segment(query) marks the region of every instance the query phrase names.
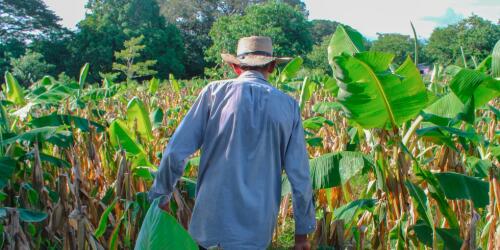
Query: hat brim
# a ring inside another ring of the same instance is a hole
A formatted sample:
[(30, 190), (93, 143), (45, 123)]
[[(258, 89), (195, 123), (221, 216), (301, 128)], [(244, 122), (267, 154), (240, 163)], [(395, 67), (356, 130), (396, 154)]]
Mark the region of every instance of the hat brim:
[(260, 66), (265, 65), (274, 61), (279, 64), (288, 62), (292, 60), (294, 58), (286, 57), (273, 57), (258, 55), (247, 55), (243, 58), (238, 58), (235, 56), (231, 54), (227, 54), (223, 53), (221, 56), (223, 60), (224, 61), (228, 63), (233, 64), (244, 66)]

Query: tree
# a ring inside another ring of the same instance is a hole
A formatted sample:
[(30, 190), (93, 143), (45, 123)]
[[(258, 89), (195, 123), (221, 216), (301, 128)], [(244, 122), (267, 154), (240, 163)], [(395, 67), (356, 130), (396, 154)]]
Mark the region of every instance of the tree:
[(63, 30), (59, 31), (55, 31), (43, 36), (36, 37), (28, 46), (31, 51), (36, 52), (42, 54), (46, 62), (55, 66), (54, 71), (55, 73), (67, 72), (70, 68), (72, 59), (72, 55), (69, 45), (74, 37), (74, 33), (68, 30)]
[(28, 51), (27, 50), (26, 54), (16, 59), (11, 59), (12, 74), (24, 85), (27, 86), (32, 83), (40, 79), (45, 75), (52, 73), (51, 71), (54, 69), (54, 65), (47, 63), (44, 59), (42, 54), (36, 52)]
[(126, 77), (126, 81), (129, 82), (136, 78), (152, 75), (158, 73), (154, 70), (149, 69), (156, 64), (156, 60), (148, 60), (140, 62), (135, 62), (134, 60), (140, 57), (142, 51), (144, 50), (145, 46), (141, 44), (145, 36), (141, 35), (142, 36), (132, 38), (124, 42), (124, 49), (115, 53), (115, 59), (124, 63), (113, 63), (113, 69), (122, 72)]
[(445, 64), (461, 62), (461, 54), (460, 47), (462, 47), (464, 52), (465, 57), (470, 61), (473, 56), (478, 62), (486, 57), (490, 53), (496, 43), (500, 38), (500, 25), (495, 24), (476, 15), (473, 15), (468, 18), (463, 20), (459, 23), (442, 28), (437, 28), (432, 32), (425, 50), (428, 57), (433, 61)]
[(327, 50), (330, 43), (331, 37), (330, 35), (325, 35), (327, 36), (324, 36), (321, 43), (319, 44), (315, 44), (313, 47), (312, 51), (308, 54), (307, 55), (305, 59), (305, 65), (307, 68), (314, 69), (318, 69), (322, 71), (324, 73), (330, 75), (333, 73), (328, 61), (328, 55)]
[(253, 5), (247, 8), (243, 16), (237, 15), (232, 15), (219, 18), (213, 25), (209, 34), (214, 44), (208, 50), (206, 54), (209, 61), (220, 62), (220, 52), (235, 52), (237, 40), (242, 37), (254, 35), (270, 36), (273, 40), (275, 54), (279, 56), (291, 56), (304, 55), (309, 52), (312, 48), (313, 43), (310, 31), (310, 25), (303, 13), (287, 4), (273, 1), (263, 4)]
[(71, 75), (77, 75), (79, 67), (87, 62), (91, 64), (93, 69), (90, 73), (90, 80), (99, 80), (99, 71), (104, 73), (112, 71), (113, 55), (114, 51), (120, 50), (124, 42), (133, 37), (144, 35), (143, 44), (146, 46), (139, 60), (147, 59), (156, 60), (156, 64), (152, 69), (158, 72), (160, 78), (165, 78), (171, 73), (181, 77), (184, 73), (184, 51), (183, 40), (179, 30), (175, 25), (169, 24), (165, 21), (164, 17), (159, 14), (159, 7), (155, 0), (91, 0), (87, 5), (89, 12), (84, 20), (78, 24), (79, 31), (70, 46), (72, 54), (74, 55)]
[(58, 23), (60, 19), (54, 12), (48, 9), (46, 4), (41, 0), (0, 0), (0, 42), (5, 42), (6, 40), (15, 39), (19, 41), (24, 41), (37, 35), (60, 29), (62, 28)]
[[(205, 0), (158, 0), (160, 8), (160, 13), (166, 18), (168, 22), (173, 23), (180, 29), (185, 43), (186, 53), (185, 57), (186, 75), (190, 77), (197, 75), (203, 74), (204, 68), (211, 65), (205, 61), (204, 54), (205, 50), (211, 46), (212, 42), (209, 35), (209, 32), (214, 22), (221, 17), (231, 15), (243, 15), (246, 8), (252, 5), (266, 2), (267, 0), (231, 0), (227, 1)], [(283, 2), (292, 6), (305, 13), (307, 13), (304, 2), (298, 0), (283, 0)]]
[(414, 51), (414, 39), (409, 36), (395, 33), (391, 33), (385, 34), (377, 33), (378, 37), (377, 40), (373, 41), (371, 49), (373, 51), (378, 51), (390, 53), (394, 54), (395, 58), (393, 62), (398, 65), (402, 64), (409, 55), (413, 57)]
[(25, 53), (26, 48), (24, 43), (16, 39), (10, 39), (0, 43), (0, 72), (4, 72), (9, 70), (10, 68), (10, 59), (13, 58), (17, 58), (21, 56)]
[(324, 41), (325, 36), (331, 36), (335, 31), (337, 27), (340, 23), (335, 21), (325, 20), (312, 20), (311, 23), (311, 33), (313, 40), (314, 44), (319, 45)]

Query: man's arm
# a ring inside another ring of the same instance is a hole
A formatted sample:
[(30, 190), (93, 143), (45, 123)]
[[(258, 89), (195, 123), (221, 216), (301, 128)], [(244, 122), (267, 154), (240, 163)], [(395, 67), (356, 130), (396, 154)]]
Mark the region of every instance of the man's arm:
[(303, 128), (299, 108), (296, 104), (295, 119), (291, 137), (290, 138), (286, 150), (284, 164), (286, 173), (290, 182), (292, 188), (294, 216), (295, 222), (296, 246), (302, 242), (307, 242), (305, 235), (314, 231), (316, 223), (315, 216), (315, 210), (314, 206), (312, 188), (309, 171), (309, 160), (306, 148)]
[(163, 195), (167, 196), (163, 203), (159, 205), (165, 207), (170, 199), (176, 183), (183, 173), (187, 158), (202, 146), (204, 132), (209, 114), (209, 106), (210, 94), (206, 86), (202, 91), (193, 105), (177, 128), (170, 140), (163, 154), (158, 171), (152, 186), (148, 194), (149, 199), (152, 200)]

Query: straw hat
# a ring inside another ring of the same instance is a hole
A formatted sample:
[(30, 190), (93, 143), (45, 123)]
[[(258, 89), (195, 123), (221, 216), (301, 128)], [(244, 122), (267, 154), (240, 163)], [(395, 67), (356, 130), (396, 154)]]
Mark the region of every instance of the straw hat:
[(285, 57), (274, 57), (273, 52), (272, 41), (270, 37), (260, 36), (252, 36), (250, 37), (244, 37), (239, 39), (237, 49), (237, 55), (235, 56), (230, 54), (222, 53), (221, 56), (223, 60), (229, 63), (244, 66), (262, 66), (274, 61), (281, 63), (290, 61), (293, 58)]

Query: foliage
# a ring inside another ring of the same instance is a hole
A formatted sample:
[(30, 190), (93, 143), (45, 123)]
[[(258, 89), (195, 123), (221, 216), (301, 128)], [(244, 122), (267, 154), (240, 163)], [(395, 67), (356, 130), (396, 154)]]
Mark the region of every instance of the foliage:
[(408, 57), (414, 58), (414, 44), (413, 39), (406, 35), (396, 34), (384, 34), (378, 33), (378, 38), (374, 41), (372, 45), (371, 50), (375, 51), (379, 51), (393, 54), (395, 55), (394, 62), (397, 65), (401, 65), (406, 59)]
[(44, 1), (40, 0), (25, 0), (21, 1), (13, 0), (1, 0), (0, 4), (3, 8), (0, 8), (0, 43), (6, 42), (4, 40), (14, 39), (19, 41), (23, 41), (27, 39), (32, 38), (38, 33), (46, 33), (55, 30), (61, 29), (61, 26), (57, 23), (61, 20), (53, 11), (49, 10)]
[(154, 70), (151, 70), (150, 67), (152, 67), (156, 64), (156, 60), (148, 60), (141, 62), (135, 61), (141, 56), (141, 52), (145, 49), (145, 45), (140, 44), (144, 38), (143, 34), (141, 36), (132, 38), (124, 42), (124, 49), (120, 51), (115, 52), (115, 59), (118, 61), (123, 61), (120, 63), (113, 63), (113, 69), (122, 72), (125, 76), (127, 82), (131, 82), (133, 79), (146, 76), (152, 75), (158, 73)]
[(267, 3), (248, 7), (243, 16), (237, 15), (232, 15), (219, 18), (213, 25), (209, 34), (214, 44), (207, 50), (207, 60), (220, 62), (220, 52), (226, 52), (235, 53), (237, 42), (240, 37), (255, 35), (259, 35), (268, 36), (272, 38), (274, 46), (274, 54), (278, 56), (294, 56), (303, 55), (311, 50), (313, 41), (309, 29), (310, 25), (302, 13), (287, 4), (272, 1)]
[(113, 56), (114, 51), (120, 50), (123, 43), (130, 38), (143, 35), (145, 48), (140, 60), (148, 59), (158, 61), (152, 69), (158, 72), (160, 76), (166, 77), (170, 72), (179, 75), (184, 74), (184, 48), (180, 31), (174, 25), (166, 23), (163, 17), (159, 13), (159, 7), (155, 0), (135, 0), (131, 1), (111, 0), (105, 1), (91, 1), (87, 6), (89, 13), (78, 25), (79, 31), (75, 36), (70, 46), (71, 52), (74, 56), (71, 75), (76, 75), (79, 66), (87, 62), (91, 64), (94, 69), (90, 78), (91, 82), (97, 80), (99, 72), (110, 72), (112, 68)]
[(476, 15), (472, 15), (458, 23), (442, 28), (436, 28), (431, 35), (425, 50), (430, 59), (439, 63), (447, 64), (459, 62), (463, 65), (464, 64), (460, 62), (461, 54), (460, 48), (463, 48), (464, 54), (469, 62), (473, 56), (478, 63), (485, 58), (491, 51), (495, 44), (500, 38), (500, 26), (482, 18)]
[(328, 57), (326, 52), (330, 42), (331, 34), (330, 35), (324, 36), (322, 42), (319, 44), (315, 44), (311, 52), (307, 54), (306, 58), (305, 59), (305, 64), (308, 68), (313, 69), (318, 69), (325, 73), (326, 74), (330, 75), (332, 74), (332, 70), (328, 62)]
[(44, 59), (43, 55), (37, 52), (27, 51), (26, 54), (16, 59), (11, 59), (12, 72), (15, 77), (20, 80), (23, 85), (27, 86), (46, 75), (51, 73), (55, 66), (47, 63)]

